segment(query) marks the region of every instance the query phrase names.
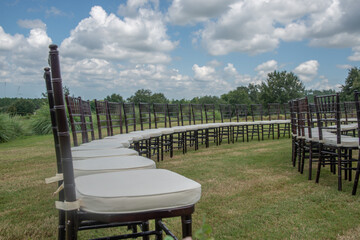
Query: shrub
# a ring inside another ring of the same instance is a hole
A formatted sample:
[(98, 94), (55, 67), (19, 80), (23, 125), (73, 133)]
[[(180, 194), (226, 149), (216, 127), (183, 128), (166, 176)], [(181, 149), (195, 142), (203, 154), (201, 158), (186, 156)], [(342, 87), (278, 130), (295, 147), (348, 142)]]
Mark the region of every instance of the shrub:
[(29, 133), (26, 129), (24, 124), (22, 120), (17, 116), (15, 116), (11, 117), (10, 115), (6, 114), (0, 114), (0, 142), (7, 142), (18, 137)]
[(8, 112), (13, 115), (20, 115), (24, 116), (26, 115), (33, 114), (36, 108), (36, 106), (31, 100), (27, 99), (18, 99), (8, 108)]
[(31, 128), (34, 134), (35, 133), (37, 135), (43, 135), (52, 133), (52, 127), (50, 115), (49, 108), (48, 106), (44, 104), (44, 105), (40, 107), (41, 108), (37, 110), (31, 120)]

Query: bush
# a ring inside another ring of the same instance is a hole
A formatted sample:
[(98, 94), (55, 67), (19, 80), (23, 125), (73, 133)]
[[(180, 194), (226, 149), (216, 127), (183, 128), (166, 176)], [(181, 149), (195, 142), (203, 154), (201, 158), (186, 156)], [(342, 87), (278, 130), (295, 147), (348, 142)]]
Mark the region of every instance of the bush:
[(23, 135), (28, 134), (28, 132), (24, 126), (23, 121), (17, 116), (11, 117), (10, 115), (6, 114), (0, 114), (0, 142), (7, 142), (18, 137)]
[(48, 106), (44, 104), (41, 108), (37, 110), (31, 120), (31, 128), (34, 134), (35, 133), (37, 135), (42, 135), (51, 134), (52, 132), (52, 127), (50, 114)]
[(24, 116), (26, 115), (33, 114), (36, 108), (36, 106), (31, 100), (27, 99), (17, 99), (10, 107), (9, 105), (8, 112), (12, 115), (20, 115)]

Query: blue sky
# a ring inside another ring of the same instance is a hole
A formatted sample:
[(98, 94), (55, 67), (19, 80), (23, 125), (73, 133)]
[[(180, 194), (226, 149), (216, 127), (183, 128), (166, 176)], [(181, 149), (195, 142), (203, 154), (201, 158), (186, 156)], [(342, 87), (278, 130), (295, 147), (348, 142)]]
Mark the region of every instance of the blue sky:
[(359, 66), (360, 56), (360, 1), (356, 0), (341, 1), (337, 0), (270, 0), (138, 0), (118, 1), (114, 0), (94, 1), (2, 0), (0, 4), (0, 97), (40, 97), (45, 88), (42, 75), (47, 63), (48, 45), (54, 43), (59, 46), (64, 84), (70, 88), (71, 94), (88, 99), (101, 99), (115, 92), (127, 98), (140, 88), (149, 89), (153, 92), (160, 92), (170, 99), (178, 99), (206, 95), (220, 95), (240, 86), (246, 86), (250, 83), (258, 84), (265, 80), (268, 73), (275, 70), (293, 72), (302, 80), (308, 89), (338, 89), (344, 82), (350, 67)]

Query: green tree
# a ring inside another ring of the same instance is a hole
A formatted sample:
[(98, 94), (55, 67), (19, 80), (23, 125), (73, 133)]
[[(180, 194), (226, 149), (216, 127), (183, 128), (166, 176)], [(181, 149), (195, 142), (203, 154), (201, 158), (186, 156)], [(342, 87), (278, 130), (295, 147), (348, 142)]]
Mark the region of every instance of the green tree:
[(259, 85), (253, 84), (250, 83), (247, 88), (248, 88), (249, 100), (250, 98), (251, 103), (256, 104), (260, 103), (259, 102), (259, 95), (260, 91), (259, 89)]
[(304, 85), (301, 81), (295, 74), (291, 72), (287, 73), (286, 71), (279, 72), (275, 71), (268, 74), (268, 78), (267, 78), (266, 82), (262, 82), (262, 83), (259, 87), (260, 92), (259, 95), (259, 99), (261, 103), (265, 105), (269, 103), (285, 103), (292, 99), (298, 98), (304, 96), (305, 89)]
[(354, 99), (354, 91), (360, 91), (360, 68), (356, 67), (351, 67), (353, 68), (349, 69), (348, 75), (345, 81), (345, 85), (342, 85), (342, 89), (340, 95), (341, 100), (344, 101), (353, 101)]
[(141, 103), (139, 102), (149, 103), (151, 102), (151, 98), (152, 94), (151, 90), (147, 89), (139, 89), (141, 90), (137, 90), (134, 95), (130, 96), (127, 100), (129, 102), (134, 102), (136, 104)]
[(190, 103), (199, 104), (215, 104), (217, 107), (220, 103), (221, 104), (227, 103), (225, 101), (216, 96), (211, 96), (205, 95), (207, 96), (198, 97), (194, 97), (190, 102)]
[(163, 93), (155, 93), (151, 95), (150, 100), (151, 103), (168, 103), (169, 101), (165, 96)]
[(123, 102), (123, 97), (121, 95), (114, 93), (112, 94), (109, 96), (109, 95), (104, 99), (110, 102)]
[(238, 89), (229, 92), (226, 94), (221, 95), (221, 99), (232, 105), (237, 104), (250, 104), (251, 102), (249, 95), (249, 90), (247, 87), (243, 86), (239, 87), (236, 88)]

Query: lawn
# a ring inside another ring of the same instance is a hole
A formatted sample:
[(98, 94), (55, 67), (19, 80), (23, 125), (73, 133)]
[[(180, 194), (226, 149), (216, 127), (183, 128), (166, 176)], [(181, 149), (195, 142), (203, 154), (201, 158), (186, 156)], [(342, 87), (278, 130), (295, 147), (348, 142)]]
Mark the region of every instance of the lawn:
[[(193, 216), (194, 232), (201, 227), (203, 219), (211, 226), (213, 239), (360, 239), (360, 196), (351, 196), (352, 182), (343, 182), (343, 192), (337, 192), (337, 179), (327, 169), (323, 170), (319, 185), (307, 180), (306, 174), (301, 175), (291, 165), (291, 139), (283, 138), (279, 140), (252, 141), (248, 143), (223, 144), (219, 146), (214, 145), (207, 149), (203, 146), (197, 151), (189, 151), (185, 156), (178, 151), (173, 158), (165, 158), (163, 162), (158, 163), (157, 167), (171, 170), (195, 180), (202, 184), (202, 197)], [(55, 158), (52, 135), (28, 137), (0, 144), (0, 239), (56, 239), (57, 223), (57, 212), (54, 206), (56, 198), (51, 195), (56, 189), (56, 184), (45, 185), (44, 179), (55, 174)], [(166, 219), (167, 224), (178, 236), (181, 228), (179, 219)], [(79, 239), (101, 236), (103, 230), (81, 232)], [(107, 235), (116, 230), (106, 230)]]

